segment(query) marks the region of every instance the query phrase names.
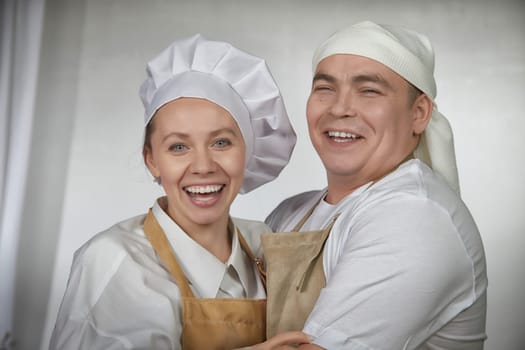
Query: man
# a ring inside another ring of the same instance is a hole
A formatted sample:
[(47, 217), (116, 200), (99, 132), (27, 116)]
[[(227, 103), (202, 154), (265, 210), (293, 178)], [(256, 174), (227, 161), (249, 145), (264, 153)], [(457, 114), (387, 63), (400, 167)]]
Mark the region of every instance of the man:
[(304, 193), (285, 200), (268, 217), (267, 222), (276, 232), (296, 231), (300, 233), (275, 234), (265, 237), (263, 243), (268, 263), (268, 336), (284, 331), (301, 329), (313, 339), (312, 344), (304, 344), (299, 348), (350, 349), (482, 349), (485, 338), (486, 292), (487, 282), (484, 252), (479, 232), (468, 210), (460, 198), (451, 132), (448, 122), (437, 110), (434, 100), (436, 93), (433, 50), (427, 38), (417, 33), (402, 28), (363, 22), (337, 32), (323, 43), (313, 55), (314, 74), (311, 93), (307, 103), (307, 116), (310, 138), (326, 169), (328, 186), (324, 190)]

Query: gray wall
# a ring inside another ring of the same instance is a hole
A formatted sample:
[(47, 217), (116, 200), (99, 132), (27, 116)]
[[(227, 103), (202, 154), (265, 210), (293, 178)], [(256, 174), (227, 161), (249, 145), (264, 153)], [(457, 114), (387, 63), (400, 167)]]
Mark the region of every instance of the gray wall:
[(74, 250), (95, 233), (122, 219), (145, 211), (160, 193), (144, 169), (140, 155), (142, 128), (142, 108), (138, 96), (138, 87), (144, 77), (145, 63), (176, 38), (199, 32), (211, 38), (226, 40), (243, 49), (265, 58), (280, 86), (299, 139), (293, 158), (279, 179), (237, 200), (232, 209), (235, 216), (263, 219), (278, 202), (289, 195), (308, 189), (325, 187), (324, 171), (308, 140), (304, 114), (311, 76), (310, 58), (316, 45), (336, 29), (364, 19), (407, 26), (427, 34), (435, 45), (439, 108), (449, 119), (455, 132), (457, 154), (463, 197), (477, 221), (486, 246), (489, 277), (488, 338), (486, 349), (520, 349), (525, 342), (525, 304), (522, 292), (525, 288), (525, 219), (523, 212), (525, 205), (525, 165), (521, 162), (525, 139), (521, 134), (525, 127), (522, 110), (525, 88), (525, 2), (518, 0), (487, 1), (477, 0), (453, 1), (442, 0), (366, 1), (246, 0), (242, 1), (92, 0), (87, 1), (47, 0), (40, 79), (36, 109), (33, 151), (18, 267), (15, 334), (21, 349), (46, 349), (67, 278)]

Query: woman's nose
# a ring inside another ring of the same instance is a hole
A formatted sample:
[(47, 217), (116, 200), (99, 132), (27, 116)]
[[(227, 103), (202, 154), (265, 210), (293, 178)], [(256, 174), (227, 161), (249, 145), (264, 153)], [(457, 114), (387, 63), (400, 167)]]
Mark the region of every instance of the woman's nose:
[(214, 172), (216, 169), (216, 163), (210, 150), (196, 150), (192, 161), (192, 165), (191, 169), (193, 173), (197, 173), (204, 174)]

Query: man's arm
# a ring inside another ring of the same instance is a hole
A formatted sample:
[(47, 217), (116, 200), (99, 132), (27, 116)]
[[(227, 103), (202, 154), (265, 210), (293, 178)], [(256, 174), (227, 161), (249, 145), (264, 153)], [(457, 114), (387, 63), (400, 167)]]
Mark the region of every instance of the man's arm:
[[(309, 345), (304, 343), (310, 343), (310, 338), (305, 334), (301, 332), (297, 331), (291, 331), (289, 332), (285, 332), (278, 334), (262, 343), (256, 345), (240, 348), (235, 350), (281, 350), (302, 348), (303, 345)], [(308, 347), (304, 349), (318, 349), (316, 348), (308, 348)], [(304, 344), (297, 347), (296, 345), (298, 344)]]
[(304, 350), (325, 350), (325, 349), (317, 345), (313, 344), (309, 343), (311, 344), (303, 344), (301, 345), (297, 348), (295, 349)]
[[(332, 238), (324, 251), (328, 256), (327, 286), (323, 290), (303, 330), (313, 336), (315, 344), (328, 349), (345, 347), (350, 348), (380, 348), (388, 344), (390, 348), (402, 348), (407, 344), (419, 344), (454, 316), (447, 313), (451, 304), (464, 302), (472, 294), (472, 267), (459, 237), (448, 213), (431, 201), (415, 198), (388, 199), (375, 206), (368, 207), (350, 218), (342, 214), (331, 234)], [(342, 241), (344, 229), (349, 230), (347, 237)]]

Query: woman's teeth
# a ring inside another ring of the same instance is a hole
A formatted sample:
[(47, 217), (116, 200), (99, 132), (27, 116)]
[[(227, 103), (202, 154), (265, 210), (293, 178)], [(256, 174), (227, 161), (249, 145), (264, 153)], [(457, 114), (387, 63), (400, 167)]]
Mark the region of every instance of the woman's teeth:
[(189, 186), (185, 188), (185, 192), (186, 191), (191, 194), (207, 194), (219, 192), (225, 186), (223, 185), (208, 185), (204, 186)]

